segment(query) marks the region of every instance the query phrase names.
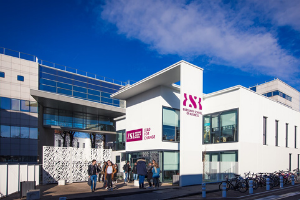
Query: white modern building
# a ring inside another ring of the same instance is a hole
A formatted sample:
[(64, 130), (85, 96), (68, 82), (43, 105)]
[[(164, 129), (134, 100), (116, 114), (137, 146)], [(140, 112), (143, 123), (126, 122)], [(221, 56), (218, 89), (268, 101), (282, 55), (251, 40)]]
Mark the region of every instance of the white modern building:
[[(202, 69), (184, 61), (180, 61), (130, 86), (124, 88), (111, 96), (127, 101), (126, 116), (116, 119), (117, 131), (125, 133), (126, 144), (125, 151), (119, 155), (133, 162), (139, 157), (145, 157), (149, 160), (154, 159), (158, 161), (163, 171), (163, 180), (171, 179), (171, 175), (180, 174), (180, 186), (198, 184), (202, 182), (203, 167), (207, 167), (201, 162), (219, 162), (216, 171), (224, 163), (235, 163), (238, 173), (250, 172), (272, 172), (280, 170), (292, 170), (299, 167), (300, 150), (298, 149), (300, 140), (298, 136), (298, 127), (300, 127), (300, 112), (242, 86), (236, 86), (208, 94), (203, 94), (203, 81)], [(180, 86), (173, 85), (180, 80)]]

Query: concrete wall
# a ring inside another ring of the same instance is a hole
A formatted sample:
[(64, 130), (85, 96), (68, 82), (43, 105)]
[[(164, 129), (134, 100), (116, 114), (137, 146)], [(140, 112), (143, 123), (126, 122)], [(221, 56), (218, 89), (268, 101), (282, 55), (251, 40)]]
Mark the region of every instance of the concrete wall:
[[(35, 101), (30, 94), (30, 89), (38, 89), (38, 63), (1, 54), (0, 55), (0, 71), (5, 73), (5, 78), (0, 78), (0, 96), (5, 97), (23, 100)], [(0, 151), (0, 155), (30, 156), (37, 156), (37, 140), (27, 139), (17, 139), (1, 138), (0, 141), (1, 145)], [(0, 124), (4, 125), (24, 127), (31, 127), (38, 128), (38, 113), (24, 112), (20, 111), (6, 110), (0, 110)], [(17, 78), (18, 75), (24, 76), (24, 81), (18, 81)], [(10, 148), (10, 151), (7, 150)]]

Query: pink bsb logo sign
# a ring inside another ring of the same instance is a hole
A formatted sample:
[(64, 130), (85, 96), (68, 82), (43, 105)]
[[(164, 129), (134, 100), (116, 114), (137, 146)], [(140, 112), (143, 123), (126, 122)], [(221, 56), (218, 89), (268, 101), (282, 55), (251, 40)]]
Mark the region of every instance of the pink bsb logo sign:
[(189, 107), (187, 108), (183, 108), (183, 111), (186, 112), (187, 115), (198, 117), (201, 115), (202, 115), (202, 111), (201, 98), (197, 97), (198, 96), (189, 95), (186, 93), (184, 93), (184, 97), (183, 104), (184, 107)]
[(138, 129), (134, 130), (128, 131), (126, 133), (126, 142), (128, 142), (139, 141), (143, 139), (143, 129)]

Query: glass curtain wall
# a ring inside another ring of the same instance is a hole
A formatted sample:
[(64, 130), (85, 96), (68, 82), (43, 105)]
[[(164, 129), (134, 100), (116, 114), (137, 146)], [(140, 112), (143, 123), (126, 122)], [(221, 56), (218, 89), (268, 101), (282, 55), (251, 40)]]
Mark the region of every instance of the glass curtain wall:
[(116, 149), (117, 151), (121, 150), (125, 150), (126, 136), (126, 130), (119, 130), (118, 132), (117, 130), (116, 141)]
[(206, 115), (203, 117), (204, 123), (203, 129), (204, 127), (203, 134), (203, 144), (222, 143), (233, 142), (237, 142), (238, 132), (238, 125), (237, 121), (238, 117), (238, 109), (233, 109), (235, 110), (231, 110), (213, 114)]
[(39, 89), (50, 92), (57, 93), (78, 98), (86, 99), (86, 100), (98, 102), (119, 107), (121, 102), (117, 99), (110, 98), (110, 95), (118, 91), (122, 86), (122, 85), (115, 84), (107, 82), (70, 73), (48, 67), (40, 66), (39, 69)]
[(180, 140), (180, 111), (176, 109), (171, 108), (163, 107), (163, 135), (162, 133), (163, 137), (162, 140), (165, 141), (179, 142)]
[(43, 124), (45, 125), (49, 125), (65, 127), (72, 128), (89, 130), (102, 131), (114, 131), (115, 129), (112, 120), (108, 117), (101, 116), (83, 113), (67, 111), (65, 110), (61, 110), (49, 108), (44, 108), (43, 120)]

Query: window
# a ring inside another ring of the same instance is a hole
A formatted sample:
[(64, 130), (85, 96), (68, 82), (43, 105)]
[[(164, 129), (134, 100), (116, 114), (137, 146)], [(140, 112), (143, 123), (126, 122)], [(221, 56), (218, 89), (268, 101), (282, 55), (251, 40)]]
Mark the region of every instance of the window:
[(295, 139), (294, 143), (294, 147), (297, 148), (297, 126), (295, 126), (294, 141)]
[(81, 147), (80, 146), (79, 142), (77, 142), (77, 148)]
[(17, 111), (21, 110), (20, 109), (20, 100), (18, 99), (11, 99), (11, 109)]
[(275, 146), (278, 146), (278, 122), (280, 121), (276, 120), (275, 121)]
[(179, 152), (163, 152), (163, 175), (164, 181), (171, 181), (173, 176), (173, 175), (177, 175), (179, 172)]
[(24, 81), (24, 76), (18, 75), (17, 78), (18, 81)]
[(11, 99), (10, 98), (2, 97), (1, 98), (1, 109), (10, 110), (11, 108)]
[(21, 127), (21, 138), (29, 138), (29, 127)]
[(285, 137), (286, 141), (286, 147), (288, 147), (288, 123), (286, 123), (286, 139)]
[(20, 127), (15, 126), (11, 126), (11, 138), (20, 138)]
[(83, 148), (85, 148), (85, 143), (83, 143)]
[(29, 112), (30, 108), (30, 101), (25, 100), (21, 100), (21, 111), (28, 112)]
[(61, 147), (61, 140), (58, 140), (58, 147)]
[(202, 127), (204, 128), (203, 133), (203, 144), (219, 143), (236, 142), (238, 134), (237, 133), (237, 119), (238, 111), (239, 110), (235, 109), (233, 110), (225, 111), (217, 113), (206, 115), (204, 116), (203, 121), (204, 126)]
[(1, 78), (5, 78), (5, 72), (0, 72), (0, 76)]
[(291, 171), (291, 158), (292, 154), (290, 152), (289, 157), (289, 171)]
[(38, 103), (35, 101), (31, 101), (30, 104), (30, 112), (35, 113), (39, 112), (38, 111)]
[(266, 145), (267, 143), (267, 117), (263, 117), (263, 145)]
[(116, 141), (116, 148), (117, 152), (119, 150), (125, 150), (126, 133), (126, 130), (119, 130), (118, 132), (117, 130)]
[(170, 141), (175, 142), (173, 141), (179, 142), (180, 140), (180, 111), (176, 109), (163, 107), (163, 133), (162, 140), (165, 141)]
[(9, 138), (10, 136), (10, 131), (11, 133), (10, 126), (2, 125), (0, 125), (0, 132), (1, 130), (0, 134), (0, 138)]
[(38, 128), (30, 128), (30, 139), (38, 139)]

